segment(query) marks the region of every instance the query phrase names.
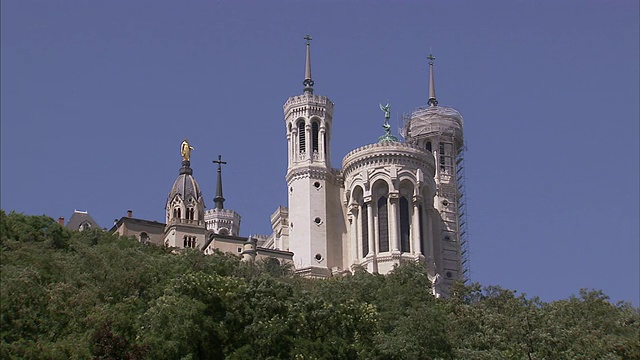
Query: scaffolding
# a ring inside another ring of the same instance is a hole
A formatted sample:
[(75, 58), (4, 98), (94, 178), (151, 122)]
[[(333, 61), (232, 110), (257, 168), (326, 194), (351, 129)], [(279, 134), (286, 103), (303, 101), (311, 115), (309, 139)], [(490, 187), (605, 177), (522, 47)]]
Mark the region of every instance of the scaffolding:
[[(461, 114), (454, 108), (443, 106), (431, 106), (424, 108), (418, 108), (412, 114), (403, 114), (403, 125), (400, 133), (408, 142), (419, 143), (426, 140), (419, 139), (433, 139), (440, 138), (439, 143), (443, 143), (447, 146), (452, 146), (452, 150), (446, 150), (438, 149), (438, 153), (441, 158), (435, 161), (440, 170), (435, 173), (439, 183), (448, 184), (453, 187), (446, 191), (456, 192), (452, 197), (456, 205), (450, 215), (446, 210), (443, 214), (448, 219), (442, 219), (451, 224), (452, 228), (456, 233), (459, 242), (460, 270), (462, 279), (466, 284), (469, 280), (470, 274), (469, 244), (467, 218), (467, 200), (465, 194), (465, 176), (464, 155), (466, 147), (463, 137), (463, 120)], [(453, 214), (455, 220), (451, 222), (449, 216)]]
[(463, 280), (466, 284), (469, 280), (470, 274), (470, 261), (467, 218), (467, 200), (465, 194), (466, 193), (465, 178), (464, 153), (466, 149), (466, 145), (462, 145), (458, 150), (456, 157), (456, 174), (457, 196), (457, 205), (458, 231), (461, 250), (461, 263), (463, 278)]

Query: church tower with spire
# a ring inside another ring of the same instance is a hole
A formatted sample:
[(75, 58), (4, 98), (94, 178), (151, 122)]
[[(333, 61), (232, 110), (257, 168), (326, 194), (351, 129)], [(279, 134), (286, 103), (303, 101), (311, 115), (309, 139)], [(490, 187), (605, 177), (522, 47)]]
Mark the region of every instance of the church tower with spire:
[(193, 171), (190, 166), (190, 156), (192, 148), (186, 138), (181, 145), (182, 165), (167, 198), (165, 210), (166, 210), (166, 222), (164, 240), (164, 246), (176, 248), (199, 248), (203, 246), (206, 232), (204, 218), (204, 211), (205, 205), (201, 190), (199, 185), (193, 176)]
[(289, 236), (279, 246), (294, 253), (294, 264), (298, 272), (311, 276), (325, 277), (329, 275), (332, 268), (342, 268), (342, 239), (344, 232), (344, 216), (334, 209), (341, 209), (340, 194), (339, 172), (331, 168), (331, 150), (330, 143), (334, 104), (326, 96), (314, 95), (314, 83), (311, 73), (310, 35), (306, 35), (306, 53), (304, 86), (302, 94), (290, 97), (283, 106), (288, 148), (288, 165), (286, 177), (288, 196), (287, 231)]
[(465, 271), (468, 267), (466, 263), (466, 232), (464, 186), (464, 154), (463, 121), (461, 114), (454, 108), (439, 105), (436, 95), (434, 73), (434, 63), (435, 57), (429, 55), (429, 90), (428, 107), (415, 110), (406, 121), (403, 131), (407, 142), (418, 146), (433, 156), (436, 166), (435, 178), (436, 192), (433, 201), (434, 210), (440, 215), (432, 218), (440, 219), (433, 225), (434, 249), (433, 256), (426, 261), (434, 267), (436, 277), (441, 284), (443, 295), (447, 295), (446, 289), (455, 281), (464, 280), (468, 275)]
[(216, 196), (213, 200), (215, 205), (214, 209), (209, 209), (205, 211), (204, 220), (205, 218), (206, 228), (216, 234), (226, 235), (239, 236), (241, 217), (236, 211), (224, 208), (224, 200), (222, 186), (222, 170), (221, 166), (228, 163), (223, 161), (219, 154), (218, 160), (214, 160), (213, 163), (218, 165), (217, 174)]

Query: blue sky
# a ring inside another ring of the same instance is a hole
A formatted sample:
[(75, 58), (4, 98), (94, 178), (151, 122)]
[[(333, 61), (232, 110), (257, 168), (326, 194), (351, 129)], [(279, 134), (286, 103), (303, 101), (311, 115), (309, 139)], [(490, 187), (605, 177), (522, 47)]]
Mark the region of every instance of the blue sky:
[(5, 1), (1, 5), (1, 205), (4, 210), (69, 218), (74, 209), (88, 210), (101, 226), (108, 228), (130, 208), (135, 217), (163, 221), (166, 196), (180, 168), (179, 144), (187, 136), (194, 147), (192, 167), (210, 207), (215, 193), (215, 166), (211, 162), (219, 154), (229, 163), (223, 167), (225, 206), (242, 214), (242, 235), (271, 233), (269, 217), (278, 205), (286, 205), (286, 144), (282, 105), (289, 96), (301, 94), (304, 69), (304, 34), (312, 34), (312, 62), (316, 93), (328, 96), (335, 104), (332, 140), (333, 165), (338, 167), (347, 151), (374, 142), (382, 133), (382, 115), (377, 104), (390, 100), (394, 129), (402, 115), (428, 103), (427, 56), (431, 50), (436, 57), (436, 86), (439, 103), (457, 108), (465, 118), (466, 169), (472, 281), (511, 288), (548, 301), (576, 294), (581, 287), (601, 289), (613, 299), (640, 303), (639, 166), (639, 6), (637, 1), (313, 1)]

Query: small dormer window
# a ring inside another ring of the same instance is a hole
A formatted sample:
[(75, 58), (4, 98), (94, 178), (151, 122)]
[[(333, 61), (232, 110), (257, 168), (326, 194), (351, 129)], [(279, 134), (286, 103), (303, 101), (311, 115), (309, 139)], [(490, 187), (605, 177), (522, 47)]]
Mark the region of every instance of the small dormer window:
[(84, 222), (80, 225), (79, 230), (80, 231), (86, 230), (90, 229), (91, 226), (92, 225), (87, 222)]

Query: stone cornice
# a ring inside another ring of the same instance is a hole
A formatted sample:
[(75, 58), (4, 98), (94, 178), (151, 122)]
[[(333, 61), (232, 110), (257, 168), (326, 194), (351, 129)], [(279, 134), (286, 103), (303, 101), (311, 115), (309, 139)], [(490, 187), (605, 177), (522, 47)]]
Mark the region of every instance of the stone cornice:
[(356, 149), (350, 152), (343, 158), (342, 165), (342, 172), (345, 179), (352, 173), (362, 168), (385, 166), (394, 164), (414, 168), (420, 168), (432, 177), (435, 172), (435, 161), (432, 155), (428, 154), (424, 151), (416, 146), (411, 144), (395, 142), (383, 142), (379, 143), (371, 144)]
[(342, 184), (342, 179), (340, 171), (336, 169), (327, 169), (326, 167), (304, 166), (298, 166), (300, 167), (295, 167), (289, 170), (286, 175), (286, 181), (289, 185), (289, 183), (294, 180), (306, 178), (321, 180), (325, 180), (335, 184)]

